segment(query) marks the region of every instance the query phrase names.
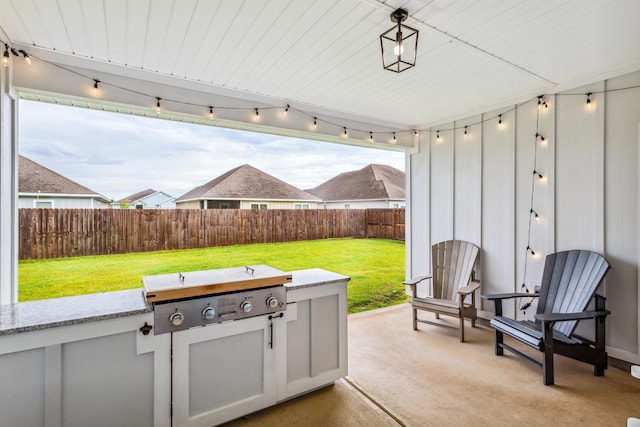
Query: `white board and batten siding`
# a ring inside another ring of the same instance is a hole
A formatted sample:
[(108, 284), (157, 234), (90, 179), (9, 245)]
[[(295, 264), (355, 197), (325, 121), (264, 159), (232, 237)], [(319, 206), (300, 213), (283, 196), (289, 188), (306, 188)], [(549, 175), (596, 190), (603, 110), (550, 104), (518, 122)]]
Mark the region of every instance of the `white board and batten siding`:
[[(407, 278), (430, 273), (430, 245), (442, 240), (457, 239), (470, 241), (481, 248), (480, 263), (481, 293), (521, 291), (522, 282), (530, 289), (540, 282), (545, 256), (552, 252), (573, 249), (588, 249), (604, 254), (613, 266), (605, 281), (604, 291), (611, 314), (607, 320), (607, 349), (610, 356), (636, 363), (640, 361), (639, 271), (640, 211), (640, 173), (640, 87), (640, 71), (546, 97), (549, 108), (539, 109), (535, 98), (528, 102), (437, 126), (419, 135), (416, 152), (408, 154), (407, 171), (410, 206), (407, 215), (411, 237), (408, 242)], [(533, 318), (535, 306), (522, 313), (514, 302), (504, 311), (522, 318)], [(490, 318), (493, 313), (493, 304), (482, 301), (481, 316)], [(591, 109), (586, 106), (586, 92), (593, 92)], [(533, 176), (534, 168), (545, 177), (541, 180)], [(529, 212), (532, 207), (539, 215), (539, 221)], [(498, 114), (502, 114), (503, 126), (498, 126)], [(546, 138), (544, 144), (536, 135), (536, 131)], [(529, 244), (536, 255), (525, 252)], [(435, 139), (439, 129), (440, 140)]]

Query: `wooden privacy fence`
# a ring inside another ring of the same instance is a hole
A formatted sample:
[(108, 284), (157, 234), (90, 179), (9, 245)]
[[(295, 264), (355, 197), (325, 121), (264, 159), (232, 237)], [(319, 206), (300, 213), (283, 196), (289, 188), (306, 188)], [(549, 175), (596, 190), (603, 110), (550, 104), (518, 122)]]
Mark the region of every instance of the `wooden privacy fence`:
[(384, 238), (398, 240), (405, 240), (405, 209), (365, 209), (366, 237), (371, 238)]
[[(212, 247), (238, 244), (267, 243), (349, 237), (357, 238), (374, 237), (404, 239), (404, 210), (392, 209), (358, 210), (255, 210), (220, 209), (201, 210), (195, 209), (50, 209), (21, 208), (19, 212), (19, 259), (41, 259), (80, 256)], [(400, 221), (402, 232), (390, 231), (390, 218)]]

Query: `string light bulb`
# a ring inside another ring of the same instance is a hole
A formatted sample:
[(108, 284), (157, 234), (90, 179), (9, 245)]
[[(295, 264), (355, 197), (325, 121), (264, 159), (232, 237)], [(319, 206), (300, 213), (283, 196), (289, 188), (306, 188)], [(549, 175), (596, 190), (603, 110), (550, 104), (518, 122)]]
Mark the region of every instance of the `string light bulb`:
[(160, 103), (161, 99), (160, 97), (156, 97), (157, 101), (156, 106), (156, 110), (157, 114), (160, 114), (161, 112), (161, 107)]
[(530, 214), (533, 214), (536, 221), (540, 221), (540, 217), (538, 213), (532, 209), (530, 209)]
[(31, 59), (29, 55), (25, 51), (21, 49), (21, 50), (17, 51), (22, 54), (26, 63), (29, 65), (31, 65)]
[(591, 101), (590, 97), (592, 94), (592, 92), (587, 92), (589, 93), (586, 93), (587, 98), (586, 101), (586, 105), (587, 109), (590, 109), (591, 107)]
[(468, 134), (468, 126), (465, 126), (464, 129), (464, 137), (467, 138)]
[(5, 44), (5, 50), (3, 56), (3, 65), (6, 67), (10, 66), (9, 65), (9, 49), (7, 44)]
[(259, 118), (259, 109), (257, 108), (253, 109), (255, 110), (255, 117), (257, 121)]
[(539, 95), (538, 98), (538, 109), (541, 109), (543, 106), (545, 109), (548, 108), (548, 105), (545, 99), (544, 100), (544, 95)]
[(317, 128), (317, 117), (313, 117), (313, 125), (314, 129)]
[(439, 141), (440, 141), (440, 137), (439, 130), (437, 130), (436, 135), (436, 140)]
[(396, 133), (397, 132), (393, 132), (393, 139), (392, 143), (395, 144), (397, 142)]
[(289, 104), (287, 104), (284, 110), (284, 114), (287, 115), (288, 112), (290, 107)]
[(546, 143), (546, 140), (544, 136), (538, 133), (536, 133), (536, 138), (540, 137), (540, 140), (543, 144)]
[(213, 108), (214, 108), (213, 106), (209, 106), (209, 119), (213, 119)]
[(543, 178), (543, 175), (536, 170), (534, 170), (533, 173), (533, 175), (537, 175), (540, 180), (544, 179)]
[(98, 95), (99, 85), (100, 81), (96, 79), (94, 79), (93, 92), (95, 97), (96, 96)]
[(368, 132), (370, 133), (370, 142), (373, 142), (374, 141), (373, 134), (372, 132)]
[(344, 133), (343, 131), (343, 136), (346, 138), (348, 136), (347, 129), (346, 127), (343, 127)]
[(498, 119), (499, 119), (498, 122), (498, 127), (501, 128), (503, 127), (502, 116), (502, 114), (499, 114)]
[(532, 254), (530, 255), (535, 255), (535, 253), (532, 248), (528, 245), (527, 246), (526, 250)]

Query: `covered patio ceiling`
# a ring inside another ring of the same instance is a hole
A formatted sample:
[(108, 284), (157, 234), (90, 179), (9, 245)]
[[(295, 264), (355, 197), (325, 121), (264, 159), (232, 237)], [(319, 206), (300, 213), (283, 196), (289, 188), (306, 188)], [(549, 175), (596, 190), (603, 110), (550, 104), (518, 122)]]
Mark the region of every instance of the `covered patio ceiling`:
[[(288, 105), (313, 115), (320, 114), (404, 130), (425, 129), (442, 123), (510, 105), (543, 94), (550, 94), (640, 69), (639, 27), (640, 2), (633, 0), (538, 0), (495, 1), (491, 0), (331, 0), (247, 0), (239, 1), (179, 0), (0, 0), (0, 38), (16, 50), (22, 49), (46, 61), (98, 73), (161, 82), (180, 89), (277, 106)], [(399, 6), (410, 12), (406, 24), (420, 31), (416, 66), (400, 74), (383, 70), (379, 36), (393, 25), (389, 14)]]

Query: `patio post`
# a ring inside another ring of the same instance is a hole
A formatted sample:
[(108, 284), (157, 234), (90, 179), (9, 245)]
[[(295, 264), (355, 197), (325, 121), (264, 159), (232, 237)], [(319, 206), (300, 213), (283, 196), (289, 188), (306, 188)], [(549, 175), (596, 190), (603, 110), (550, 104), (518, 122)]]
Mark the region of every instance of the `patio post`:
[(17, 221), (18, 143), (18, 98), (12, 84), (13, 78), (13, 58), (10, 58), (9, 66), (0, 66), (0, 218), (0, 304), (16, 303), (18, 298), (17, 279), (17, 261), (18, 235)]

